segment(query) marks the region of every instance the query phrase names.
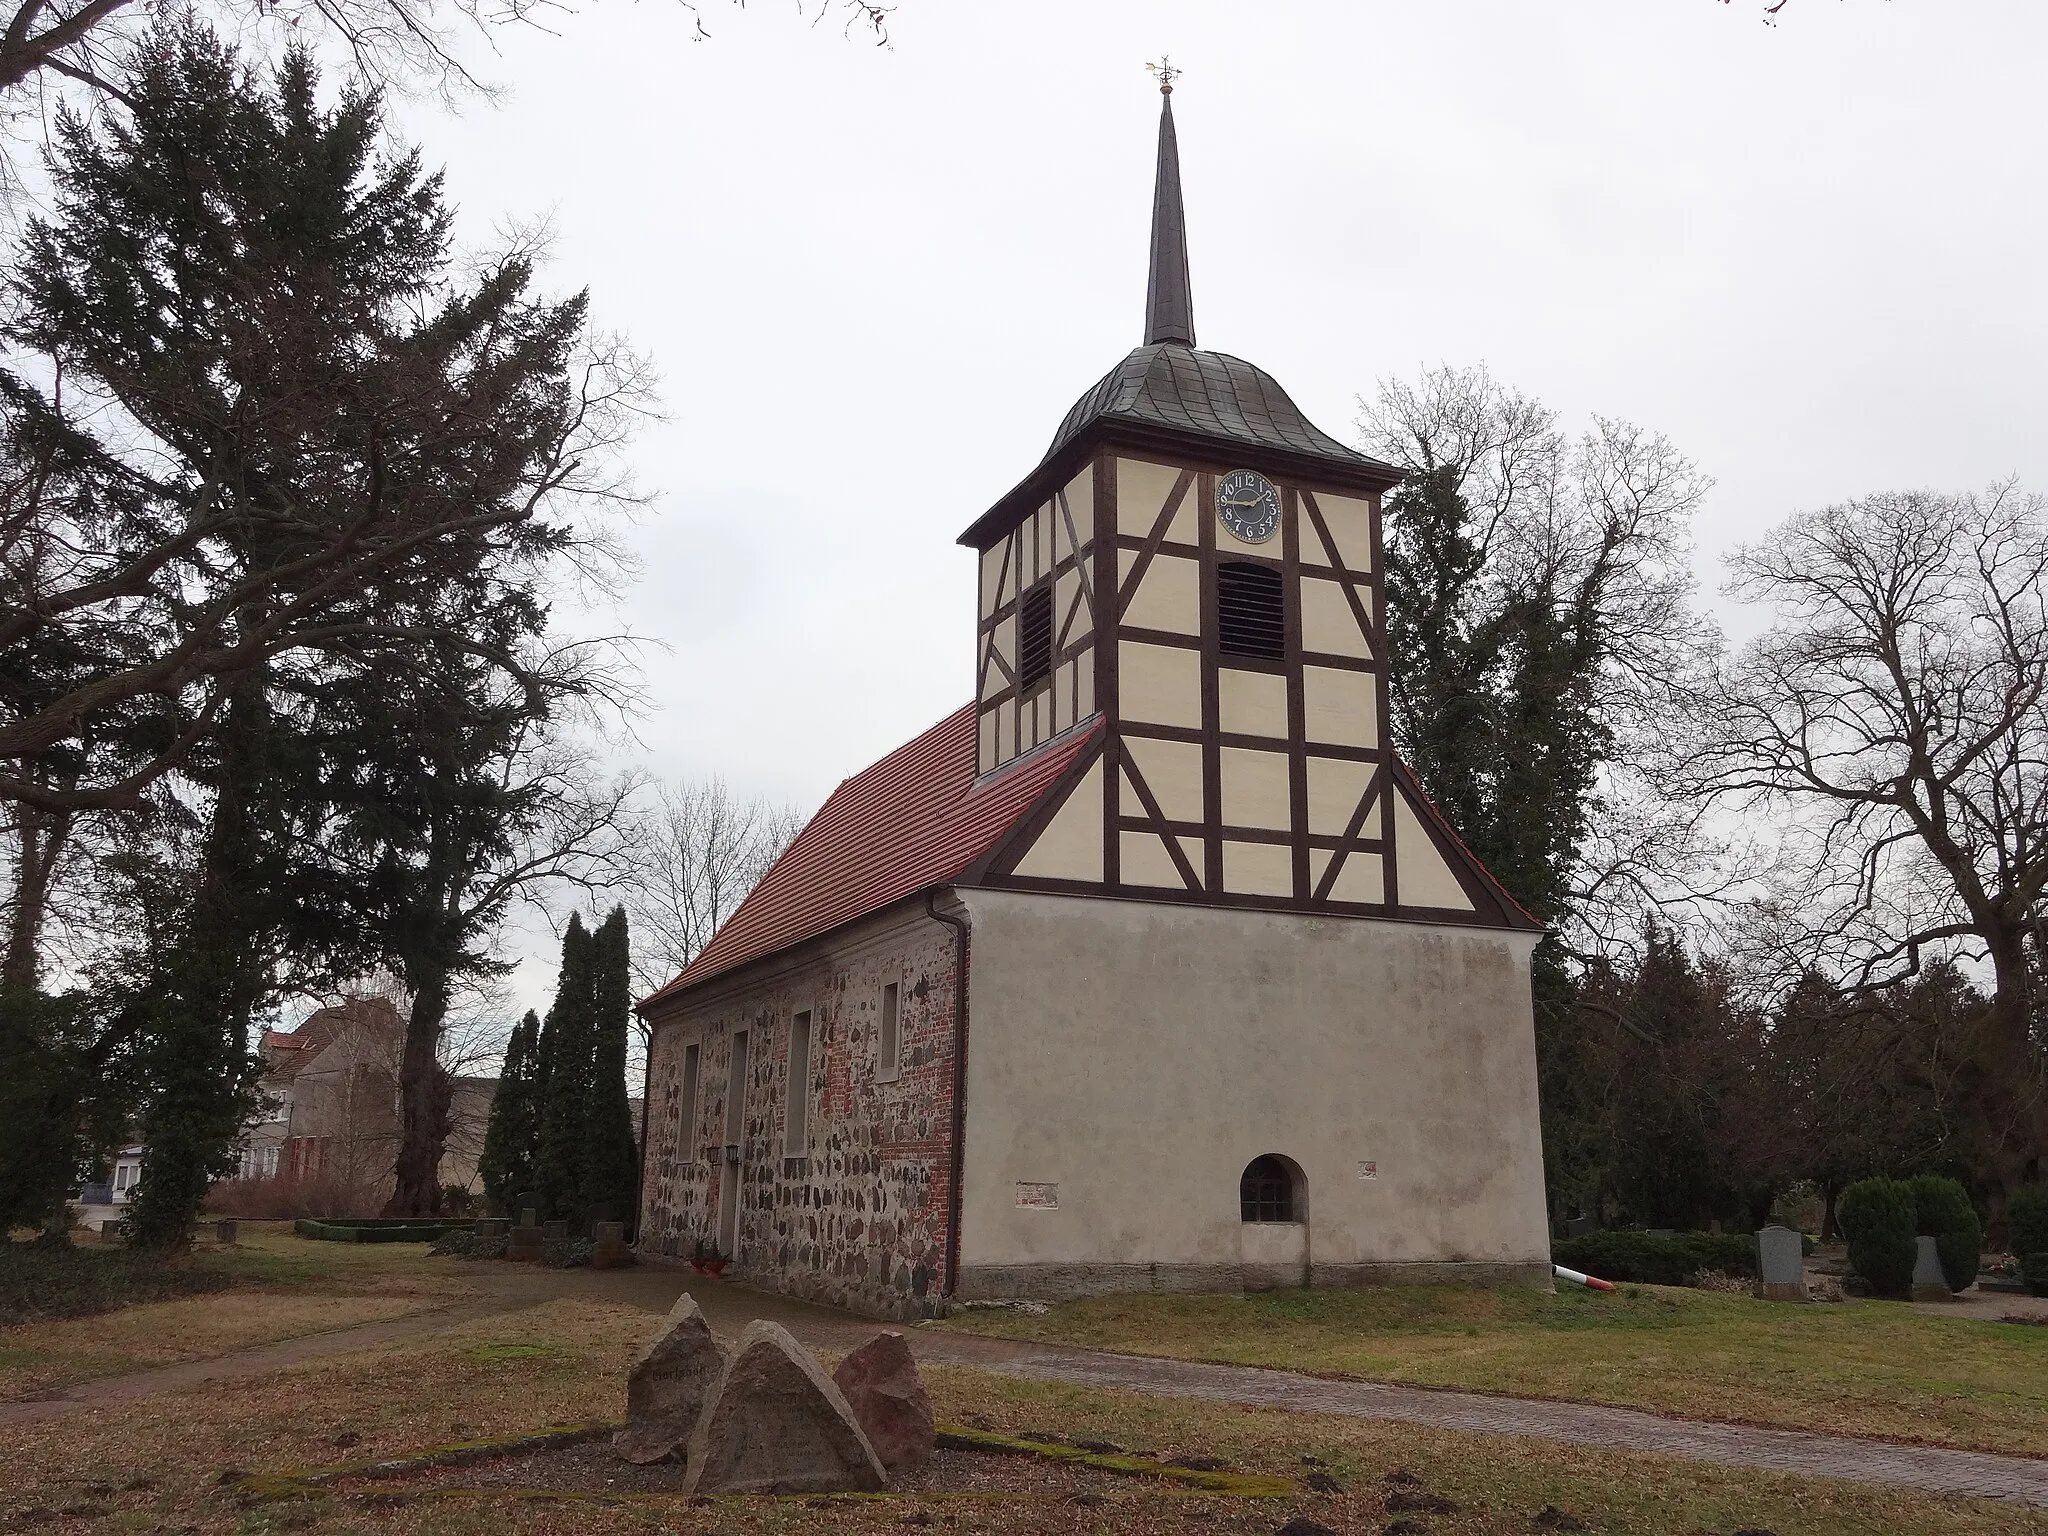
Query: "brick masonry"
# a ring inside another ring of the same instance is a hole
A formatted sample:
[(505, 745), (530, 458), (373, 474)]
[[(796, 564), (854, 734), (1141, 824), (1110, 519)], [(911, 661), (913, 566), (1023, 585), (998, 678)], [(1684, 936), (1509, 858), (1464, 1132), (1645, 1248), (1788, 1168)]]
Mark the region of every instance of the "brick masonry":
[[(953, 929), (928, 917), (920, 903), (879, 915), (823, 942), (768, 960), (685, 996), (656, 1016), (650, 1054), (648, 1149), (640, 1247), (644, 1257), (687, 1261), (700, 1237), (718, 1243), (726, 1191), (736, 1194), (734, 1271), (752, 1284), (889, 1319), (938, 1315), (945, 1290), (953, 1124), (955, 941)], [(812, 1015), (807, 1127), (801, 1157), (786, 1156), (792, 1018), (808, 1008)], [(733, 1038), (740, 1030), (749, 1034), (738, 1165), (728, 1181), (724, 1159)], [(877, 1068), (883, 986), (899, 986), (900, 1071), (894, 1080), (881, 1081)], [(694, 1043), (700, 1050), (694, 1113), (683, 1104), (685, 1049)]]

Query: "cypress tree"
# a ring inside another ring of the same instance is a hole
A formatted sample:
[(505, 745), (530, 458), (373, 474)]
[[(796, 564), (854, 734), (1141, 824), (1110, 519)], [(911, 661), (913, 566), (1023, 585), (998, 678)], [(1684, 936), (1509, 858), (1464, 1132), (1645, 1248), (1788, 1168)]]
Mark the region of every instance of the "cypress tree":
[(504, 1068), (492, 1104), (478, 1169), (489, 1205), (495, 1212), (510, 1213), (517, 1195), (531, 1189), (538, 1136), (537, 1101), (535, 1092), (539, 1055), (540, 1019), (531, 1009), (513, 1030), (507, 1045)]
[(595, 942), (574, 913), (563, 937), (562, 958), (555, 1001), (544, 1023), (541, 1038), (545, 1081), (540, 1094), (540, 1128), (533, 1185), (544, 1213), (550, 1219), (576, 1219), (582, 1183), (583, 1155), (595, 1031)]
[(587, 1210), (603, 1211), (603, 1219), (632, 1220), (637, 1181), (638, 1149), (626, 1080), (628, 1036), (632, 996), (628, 921), (623, 907), (616, 907), (595, 934), (593, 1057), (587, 1092), (583, 1153), (581, 1204)]

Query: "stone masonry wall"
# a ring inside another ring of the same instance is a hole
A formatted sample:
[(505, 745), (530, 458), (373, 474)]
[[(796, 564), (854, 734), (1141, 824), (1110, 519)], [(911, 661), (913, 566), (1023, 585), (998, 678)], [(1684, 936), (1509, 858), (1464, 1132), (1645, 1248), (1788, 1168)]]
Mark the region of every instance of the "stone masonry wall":
[[(738, 1213), (732, 1272), (757, 1285), (891, 1319), (934, 1315), (941, 1310), (950, 1201), (955, 983), (955, 934), (919, 907), (867, 921), (815, 947), (760, 963), (710, 986), (711, 998), (656, 1013), (650, 1057), (649, 1114), (640, 1246), (644, 1257), (688, 1260), (698, 1239), (719, 1240), (732, 1039), (742, 1029), (750, 1036), (736, 1184)], [(813, 1012), (805, 1156), (785, 1157), (792, 1019), (805, 1008)], [(900, 1075), (893, 1081), (877, 1080), (882, 988), (892, 980), (899, 985)], [(695, 1110), (683, 1105), (685, 1048), (700, 1047)]]

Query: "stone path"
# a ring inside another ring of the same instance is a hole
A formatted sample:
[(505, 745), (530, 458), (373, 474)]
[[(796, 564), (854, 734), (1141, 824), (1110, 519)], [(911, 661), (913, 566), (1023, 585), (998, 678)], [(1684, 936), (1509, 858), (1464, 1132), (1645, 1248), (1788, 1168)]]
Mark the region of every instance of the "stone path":
[[(1687, 1460), (1910, 1488), (1945, 1495), (2006, 1498), (2048, 1507), (2048, 1461), (1784, 1430), (1684, 1421), (1626, 1409), (1312, 1377), (1274, 1370), (1104, 1354), (943, 1331), (907, 1328), (920, 1362), (977, 1368), (1025, 1378), (1294, 1411), (1414, 1423), (1470, 1433), (1505, 1435), (1669, 1456)], [(52, 1391), (35, 1398), (0, 1405), (0, 1426), (101, 1403), (132, 1401), (223, 1377), (266, 1373), (305, 1361), (428, 1334), (559, 1297), (576, 1297), (664, 1313), (683, 1289), (691, 1289), (718, 1334), (735, 1335), (757, 1316), (779, 1321), (810, 1346), (837, 1352), (857, 1346), (884, 1325), (786, 1298), (651, 1267), (605, 1273), (480, 1266), (476, 1276), (486, 1295), (471, 1303)]]
[[(1912, 1488), (1939, 1494), (2005, 1498), (2048, 1506), (2048, 1460), (1732, 1425), (1688, 1422), (1625, 1409), (1323, 1379), (1264, 1369), (1061, 1351), (1043, 1351), (1042, 1357), (978, 1363), (989, 1369), (1029, 1378), (1287, 1410), (1406, 1422), (1476, 1433), (1511, 1435), (1796, 1474)], [(920, 1357), (944, 1358), (925, 1349), (929, 1335), (915, 1339)]]

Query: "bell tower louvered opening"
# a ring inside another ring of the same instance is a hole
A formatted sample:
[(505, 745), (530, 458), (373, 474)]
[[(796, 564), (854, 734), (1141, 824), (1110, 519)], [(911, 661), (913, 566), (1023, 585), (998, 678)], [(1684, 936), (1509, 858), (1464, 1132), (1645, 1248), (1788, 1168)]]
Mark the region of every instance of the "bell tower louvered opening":
[(1219, 649), (1222, 655), (1275, 660), (1284, 659), (1286, 630), (1282, 574), (1269, 566), (1227, 561), (1217, 566), (1217, 591)]
[(1043, 585), (1026, 594), (1022, 603), (1019, 621), (1019, 688), (1026, 691), (1046, 679), (1052, 671), (1053, 633), (1053, 594), (1050, 585)]

